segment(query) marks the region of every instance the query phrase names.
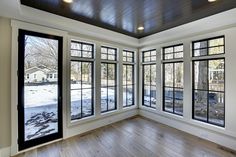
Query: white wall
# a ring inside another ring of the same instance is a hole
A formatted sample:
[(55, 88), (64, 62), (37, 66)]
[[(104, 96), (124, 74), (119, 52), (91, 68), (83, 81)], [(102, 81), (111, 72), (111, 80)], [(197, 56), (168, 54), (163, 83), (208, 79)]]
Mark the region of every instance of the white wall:
[[(235, 112), (236, 108), (236, 99), (234, 98), (235, 94), (236, 84), (236, 70), (232, 67), (236, 67), (236, 43), (235, 45), (236, 37), (236, 27), (230, 27), (232, 28), (223, 29), (219, 31), (210, 31), (202, 33), (202, 32), (186, 38), (174, 39), (173, 41), (153, 44), (144, 47), (140, 49), (140, 52), (148, 49), (153, 48), (157, 49), (158, 54), (157, 65), (158, 69), (157, 88), (158, 95), (157, 106), (157, 110), (149, 109), (144, 107), (140, 104), (139, 114), (146, 117), (162, 123), (176, 128), (187, 132), (191, 134), (195, 135), (219, 144), (236, 150), (236, 127), (235, 122), (236, 116)], [(192, 81), (191, 76), (192, 72), (191, 63), (191, 48), (192, 41), (213, 37), (225, 35), (225, 55), (223, 55), (225, 58), (225, 128), (219, 127), (209, 124), (202, 122), (197, 121), (192, 119)], [(162, 80), (161, 55), (162, 47), (169, 46), (180, 43), (184, 43), (184, 116), (182, 117), (170, 114), (162, 111), (162, 94)], [(140, 67), (141, 70), (141, 64)]]

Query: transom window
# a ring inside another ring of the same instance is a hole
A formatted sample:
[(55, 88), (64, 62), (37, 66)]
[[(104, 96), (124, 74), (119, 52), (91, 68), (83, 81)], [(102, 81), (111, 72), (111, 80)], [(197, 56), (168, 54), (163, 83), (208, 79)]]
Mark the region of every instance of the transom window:
[(178, 44), (180, 45), (176, 45), (163, 48), (163, 60), (167, 60), (174, 59), (183, 58), (183, 44)]
[[(175, 46), (171, 46), (163, 48), (163, 52), (169, 51), (171, 49), (173, 50), (172, 52), (167, 54), (169, 56), (168, 59), (163, 61), (163, 109), (164, 111), (179, 115), (183, 115), (183, 76), (184, 78), (183, 72), (184, 74), (183, 67), (183, 44)], [(176, 59), (176, 55), (178, 58), (178, 60), (174, 60), (172, 59)], [(170, 53), (172, 56), (173, 57), (170, 57)], [(177, 52), (175, 51), (174, 50), (178, 50)]]
[(134, 104), (134, 63), (134, 52), (124, 50), (123, 53), (123, 107), (133, 106)]
[(94, 61), (94, 45), (92, 44), (75, 41), (71, 41), (71, 72), (70, 70), (71, 76), (71, 94), (70, 92), (71, 98), (71, 120), (75, 120), (94, 115), (94, 79), (93, 75)]
[(116, 55), (117, 51), (117, 50), (118, 49), (109, 47), (103, 46), (101, 48), (101, 59), (103, 60), (107, 60), (116, 61), (117, 59), (117, 53)]
[(142, 54), (143, 61), (142, 64), (142, 77), (143, 81), (142, 90), (142, 105), (148, 107), (152, 108), (156, 108), (156, 69), (156, 50), (152, 50), (148, 51), (144, 51)]
[[(224, 53), (224, 37), (217, 37), (215, 38), (198, 41), (193, 42), (193, 55), (198, 57), (193, 57), (193, 118), (197, 120), (216, 125), (221, 126), (225, 126), (225, 61), (223, 53)], [(199, 56), (205, 56), (207, 55), (212, 57), (200, 57)], [(201, 48), (199, 52), (199, 47)]]
[(102, 47), (101, 53), (102, 57), (101, 68), (101, 111), (102, 113), (114, 110), (118, 109), (117, 108), (117, 60), (116, 62), (117, 56), (117, 50), (116, 48)]

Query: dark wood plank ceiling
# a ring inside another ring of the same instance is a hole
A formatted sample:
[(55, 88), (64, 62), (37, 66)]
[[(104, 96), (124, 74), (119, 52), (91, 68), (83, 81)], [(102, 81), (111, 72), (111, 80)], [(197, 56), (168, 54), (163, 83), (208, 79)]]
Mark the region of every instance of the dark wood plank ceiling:
[[(236, 0), (217, 0), (216, 2), (210, 3), (206, 0), (74, 0), (74, 2), (70, 4), (63, 2), (63, 0), (21, 0), (21, 4), (66, 17), (87, 23), (111, 30), (128, 35), (133, 37), (140, 38), (168, 29), (205, 17), (227, 10), (231, 9), (236, 7)], [(137, 28), (140, 26), (144, 26), (146, 28), (142, 31), (138, 31)]]

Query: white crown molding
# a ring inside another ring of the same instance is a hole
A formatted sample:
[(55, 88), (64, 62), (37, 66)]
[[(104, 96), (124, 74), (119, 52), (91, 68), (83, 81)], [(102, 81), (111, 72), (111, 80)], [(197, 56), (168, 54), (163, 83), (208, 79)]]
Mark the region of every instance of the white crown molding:
[(182, 25), (175, 27), (171, 29), (148, 36), (140, 39), (139, 42), (139, 47), (143, 47), (148, 46), (154, 44), (159, 44), (171, 41), (176, 40), (190, 36), (191, 36), (202, 33), (212, 31), (216, 31), (220, 29), (228, 28), (236, 25), (236, 9), (232, 9), (227, 11), (217, 14), (198, 20)]

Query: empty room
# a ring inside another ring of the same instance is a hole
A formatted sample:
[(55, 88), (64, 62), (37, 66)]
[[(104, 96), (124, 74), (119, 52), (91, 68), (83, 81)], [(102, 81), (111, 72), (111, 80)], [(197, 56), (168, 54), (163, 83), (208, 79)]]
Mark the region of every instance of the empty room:
[(236, 8), (236, 0), (0, 0), (0, 157), (236, 157)]

